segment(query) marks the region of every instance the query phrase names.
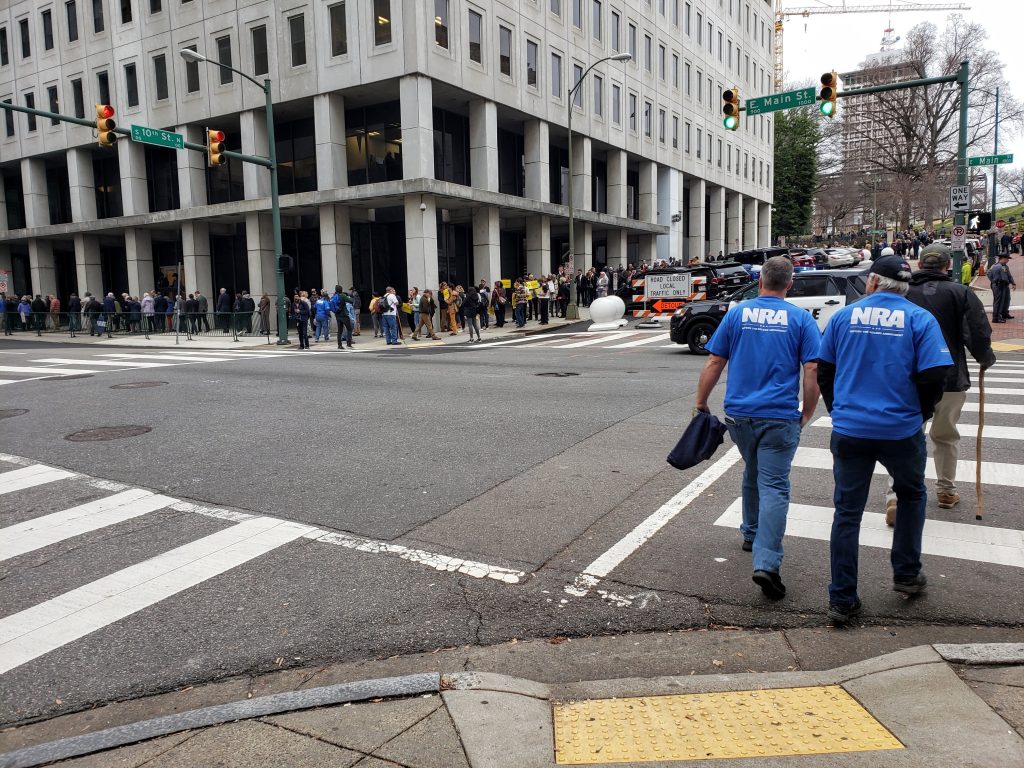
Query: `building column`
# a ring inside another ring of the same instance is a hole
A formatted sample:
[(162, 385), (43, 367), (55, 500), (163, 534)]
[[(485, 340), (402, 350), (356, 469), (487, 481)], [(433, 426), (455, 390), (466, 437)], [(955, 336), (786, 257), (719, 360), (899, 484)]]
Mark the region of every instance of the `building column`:
[(28, 242), (31, 279), (34, 293), (41, 295), (56, 294), (55, 264), (52, 245), (52, 241), (39, 238), (33, 238)]
[(591, 139), (587, 136), (574, 134), (571, 148), (573, 171), (571, 182), (572, 200), (577, 210), (592, 210), (592, 146)]
[[(400, 103), (402, 131), (402, 144), (403, 178), (434, 178), (434, 173), (432, 80), (427, 76), (415, 74), (403, 77), (400, 81)], [(436, 285), (436, 228), (431, 217), (430, 227), (416, 227), (421, 231), (430, 230), (425, 236), (434, 243), (433, 281), (430, 285)], [(406, 214), (407, 223), (420, 217), (418, 196), (414, 201), (406, 200)], [(410, 257), (410, 277), (424, 266), (420, 265), (414, 269)], [(433, 211), (435, 206), (432, 198), (427, 206)], [(426, 285), (424, 280), (410, 284)], [(415, 215), (410, 215), (413, 208)]]
[(706, 182), (702, 179), (691, 179), (688, 184), (689, 198), (689, 208), (686, 213), (687, 219), (687, 260), (696, 258), (702, 261), (705, 256), (705, 218)]
[(210, 250), (208, 223), (198, 222), (184, 222), (181, 228), (184, 272), (184, 284), (189, 291), (199, 290), (210, 298), (211, 302), (215, 303), (221, 286), (213, 286), (212, 261)]
[[(316, 146), (317, 185), (320, 190), (339, 188), (348, 185), (345, 138), (346, 134), (344, 98), (338, 92), (314, 95), (314, 126)], [(326, 286), (332, 290), (335, 284), (331, 282)]]
[(526, 242), (527, 254), (526, 271), (536, 275), (550, 273), (551, 257), (550, 249), (551, 237), (551, 224), (550, 217), (541, 215), (530, 216), (526, 221)]
[(711, 257), (716, 258), (720, 252), (724, 256), (730, 253), (732, 249), (726, 242), (726, 220), (725, 216), (726, 196), (726, 190), (722, 187), (714, 187), (709, 192), (709, 215), (710, 219), (709, 228), (708, 250)]
[(574, 224), (575, 231), (574, 254), (574, 270), (583, 269), (585, 273), (593, 264), (593, 224), (590, 222), (583, 222), (575, 219)]
[(607, 171), (607, 206), (609, 215), (625, 218), (627, 214), (627, 154), (625, 150), (609, 149), (606, 157)]
[[(272, 314), (276, 323), (276, 310), (278, 299), (276, 292), (276, 270), (271, 217), (269, 213), (250, 213), (245, 216), (247, 257), (250, 288), (250, 293), (257, 302), (265, 291), (271, 299)], [(210, 293), (214, 302), (221, 286), (216, 286), (216, 293)], [(321, 224), (323, 220), (323, 212), (321, 212)]]
[(742, 222), (743, 194), (731, 191), (728, 195), (728, 205), (726, 219), (726, 243), (728, 251), (744, 251), (741, 226)]
[(759, 202), (758, 205), (758, 247), (770, 247), (772, 244), (772, 207), (770, 203)]
[(657, 165), (656, 161), (641, 160), (639, 171), (639, 220), (646, 222), (653, 223), (657, 221)]
[(658, 202), (657, 219), (658, 223), (669, 227), (669, 234), (657, 236), (657, 258), (663, 260), (676, 259), (681, 261), (683, 257), (683, 249), (682, 238), (683, 234), (682, 209), (683, 200), (681, 171), (667, 166), (659, 166), (657, 174), (657, 198)]
[[(97, 216), (94, 175), (91, 150), (82, 148), (74, 148), (67, 151), (66, 156), (69, 184), (72, 221), (77, 222), (95, 220)], [(191, 154), (189, 151), (181, 154)]]
[(755, 198), (748, 197), (744, 198), (743, 213), (743, 241), (745, 248), (752, 248), (756, 247), (757, 239), (757, 230), (758, 202)]
[(627, 263), (628, 233), (625, 229), (619, 228), (613, 228), (606, 231), (607, 263), (610, 268), (615, 269), (620, 266), (625, 267)]
[(348, 205), (333, 204), (320, 206), (320, 225), (323, 286), (332, 291), (337, 284), (346, 289), (353, 286), (353, 275), (351, 245), (351, 229)]
[[(144, 228), (130, 228), (125, 231), (125, 243), (127, 263), (128, 285), (127, 290), (130, 296), (141, 297), (144, 292), (154, 288), (154, 273), (152, 251), (151, 230)], [(187, 292), (192, 292), (198, 287), (186, 280), (185, 287)], [(204, 292), (206, 287), (199, 287)]]
[(50, 225), (45, 168), (44, 162), (36, 158), (24, 158), (21, 162), (21, 177), (24, 202), (26, 225), (28, 229)]
[(145, 213), (149, 213), (149, 202), (145, 161), (144, 144), (122, 139), (115, 145), (117, 150), (122, 187), (121, 191), (123, 214), (127, 216)]
[[(411, 194), (405, 197), (405, 224), (407, 275), (407, 287), (434, 288), (438, 286), (439, 280), (437, 240), (437, 211), (435, 199), (432, 195)], [(409, 149), (407, 144), (403, 149), (403, 165), (405, 152)], [(403, 127), (403, 137), (407, 130)]]
[[(495, 102), (484, 99), (473, 99), (469, 105), (469, 126), (471, 181), (473, 187), (490, 191), (498, 191), (499, 185), (498, 169), (497, 124), (497, 112)], [(476, 233), (476, 220), (474, 215), (474, 236)]]
[[(243, 153), (265, 157), (269, 156), (269, 146), (265, 110), (246, 110), (240, 113), (240, 130)], [(252, 163), (242, 163), (243, 185), (245, 199), (256, 199), (270, 196), (270, 174), (266, 168)]]
[(79, 233), (74, 235), (74, 245), (78, 287), (80, 296), (90, 293), (97, 297), (102, 297), (103, 293), (101, 259), (98, 236)]
[[(176, 153), (178, 174), (179, 198), (181, 209), (185, 210), (194, 207), (208, 205), (206, 178), (206, 159), (204, 155), (198, 152), (190, 151), (181, 151)], [(201, 136), (201, 129), (187, 125), (182, 125), (175, 129), (189, 141), (205, 144), (206, 140), (205, 136)], [(246, 167), (251, 163), (242, 163), (244, 176)]]
[(489, 286), (501, 277), (500, 242), (500, 210), (494, 206), (484, 206), (473, 211), (473, 235), (474, 275), (476, 284), (482, 279), (487, 280)]
[(536, 119), (525, 121), (524, 128), (525, 193), (527, 198), (542, 202), (550, 202), (549, 151), (550, 147), (549, 130), (549, 124), (545, 120)]

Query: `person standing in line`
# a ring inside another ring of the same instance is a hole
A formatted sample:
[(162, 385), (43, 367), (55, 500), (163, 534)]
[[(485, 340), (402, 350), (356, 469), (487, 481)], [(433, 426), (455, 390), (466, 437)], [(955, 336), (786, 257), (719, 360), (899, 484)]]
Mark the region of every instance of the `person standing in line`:
[(500, 280), (495, 281), (492, 289), (491, 298), (495, 313), (496, 327), (500, 328), (504, 326), (505, 322), (505, 315), (507, 303), (507, 299), (504, 287)]
[[(198, 303), (199, 322), (207, 334), (210, 330), (210, 326), (208, 321), (209, 307), (209, 303), (207, 297), (197, 290), (194, 293), (195, 298)], [(198, 323), (197, 325), (197, 331), (199, 330)]]
[(20, 319), (20, 326), (22, 331), (28, 331), (32, 318), (32, 307), (28, 295), (24, 295), (18, 305), (18, 312)]
[(226, 288), (221, 288), (216, 301), (215, 308), (215, 325), (220, 327), (224, 333), (228, 333), (230, 329), (229, 327), (232, 304), (231, 296), (227, 293)]
[(893, 479), (897, 508), (891, 554), (893, 590), (910, 595), (920, 594), (927, 584), (920, 559), (927, 498), (925, 483), (926, 447), (922, 424), (932, 416), (953, 361), (934, 315), (906, 299), (911, 278), (910, 265), (902, 257), (888, 256), (876, 260), (869, 269), (865, 298), (834, 313), (824, 331), (818, 361), (818, 383), (832, 422), (831, 449), (833, 460), (835, 510), (830, 539), (831, 579), (827, 614), (835, 625), (846, 625), (863, 610), (857, 588), (860, 527), (876, 463), (881, 463)]
[(415, 286), (409, 290), (408, 299), (409, 311), (407, 319), (412, 333), (415, 334), (419, 323), (419, 306), (421, 297), (418, 287)]
[[(783, 553), (783, 543), (790, 498), (790, 471), (803, 426), (812, 418), (819, 398), (816, 371), (820, 333), (811, 314), (784, 299), (793, 282), (793, 265), (787, 256), (768, 258), (759, 275), (759, 297), (730, 309), (708, 343), (709, 358), (699, 378), (694, 411), (708, 411), (708, 398), (727, 365), (733, 363), (727, 382), (725, 400), (725, 424), (745, 463), (742, 484), (742, 550), (753, 552), (753, 580), (770, 600), (785, 597), (786, 589), (780, 575)], [(803, 373), (802, 410), (798, 407), (801, 396), (801, 369)]]
[(352, 311), (352, 297), (344, 292), (341, 285), (335, 285), (335, 291), (329, 301), (330, 308), (334, 313), (337, 324), (338, 349), (353, 348), (352, 338), (353, 334)]
[(348, 293), (351, 303), (349, 314), (353, 327), (352, 335), (355, 336), (361, 335), (361, 298), (355, 286), (350, 286)]
[[(319, 343), (322, 334), (325, 342), (329, 342), (331, 305), (331, 299), (327, 297), (326, 289), (320, 295), (314, 305), (315, 315), (315, 329), (314, 342)], [(340, 338), (341, 332), (341, 324), (339, 323), (338, 333)], [(339, 347), (341, 342), (339, 337)]]
[(542, 276), (538, 283), (538, 287), (536, 293), (536, 298), (539, 308), (540, 325), (547, 325), (549, 322), (549, 315), (550, 295), (547, 280)]
[(596, 297), (599, 298), (608, 296), (609, 284), (609, 279), (607, 273), (603, 271), (597, 273), (596, 282)]
[(400, 302), (393, 287), (387, 286), (384, 296), (379, 300), (383, 302), (383, 308), (381, 311), (381, 320), (386, 340), (386, 345), (400, 345), (398, 338), (397, 316), (400, 306)]
[(418, 322), (417, 328), (411, 338), (414, 340), (419, 340), (419, 333), (422, 328), (426, 328), (426, 334), (430, 339), (439, 340), (439, 337), (434, 333), (433, 322), (433, 317), (438, 308), (431, 289), (424, 289), (419, 301)]
[(374, 332), (374, 338), (383, 337), (383, 330), (381, 320), (381, 314), (377, 311), (378, 305), (381, 299), (379, 292), (374, 291), (371, 296), (371, 300), (369, 306)]
[(441, 332), (449, 331), (448, 320), (448, 302), (451, 292), (446, 281), (441, 281), (438, 290), (437, 299), (439, 306), (440, 318), (439, 323)]
[(268, 293), (264, 292), (259, 301), (257, 309), (259, 317), (260, 327), (258, 332), (262, 335), (270, 335), (270, 315), (271, 301)]
[(293, 298), (291, 309), (291, 315), (292, 319), (296, 324), (299, 340), (298, 350), (305, 350), (309, 349), (309, 328), (310, 306), (307, 300), (303, 297), (301, 293), (296, 293)]
[(490, 294), (486, 280), (481, 280), (481, 284), (478, 290), (481, 306), (479, 315), (481, 328), (488, 329), (490, 324), (489, 320)]
[[(72, 331), (77, 331), (81, 329), (81, 315), (82, 305), (81, 301), (76, 293), (71, 293), (68, 304), (69, 326)], [(152, 315), (152, 297), (150, 297), (150, 315)], [(149, 330), (153, 330), (150, 317), (150, 325)]]
[(526, 320), (526, 310), (529, 299), (529, 295), (524, 285), (520, 281), (516, 281), (513, 289), (512, 300), (512, 306), (515, 324), (517, 328), (521, 328), (525, 326)]
[(449, 334), (453, 336), (460, 330), (458, 324), (457, 316), (461, 303), (460, 289), (456, 286), (455, 288), (449, 288), (446, 298)]
[(464, 326), (467, 330), (469, 334), (469, 342), (474, 343), (474, 332), (476, 337), (475, 342), (482, 342), (479, 315), (481, 308), (479, 293), (475, 286), (470, 285), (465, 294), (463, 301), (462, 309), (464, 314)]
[(1014, 317), (1009, 314), (1011, 291), (1011, 286), (1016, 287), (1015, 283), (1007, 262), (1012, 258), (1009, 254), (1000, 254), (997, 262), (989, 271), (988, 275), (993, 294), (992, 317), (992, 323), (1002, 323)]

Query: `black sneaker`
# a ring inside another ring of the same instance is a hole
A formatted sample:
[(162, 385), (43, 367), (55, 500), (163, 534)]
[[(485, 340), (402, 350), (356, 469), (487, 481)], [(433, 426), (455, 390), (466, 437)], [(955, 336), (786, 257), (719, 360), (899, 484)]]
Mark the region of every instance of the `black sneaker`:
[(859, 600), (852, 604), (844, 604), (830, 603), (827, 612), (828, 618), (837, 626), (842, 626), (847, 624), (854, 618), (860, 615), (862, 608), (862, 604)]
[(742, 551), (747, 552), (752, 552), (753, 542), (748, 540), (743, 540), (741, 545)]
[(762, 570), (755, 570), (752, 575), (752, 579), (761, 589), (764, 595), (770, 599), (775, 600), (783, 598), (786, 593), (786, 589), (778, 573)]
[(926, 577), (922, 572), (913, 577), (908, 579), (894, 579), (893, 586), (893, 591), (901, 592), (910, 595), (915, 595), (919, 594), (925, 590), (927, 583)]

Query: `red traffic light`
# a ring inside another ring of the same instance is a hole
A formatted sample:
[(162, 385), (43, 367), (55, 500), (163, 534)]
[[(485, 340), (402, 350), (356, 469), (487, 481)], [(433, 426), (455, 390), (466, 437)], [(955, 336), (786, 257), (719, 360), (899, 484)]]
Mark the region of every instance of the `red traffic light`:
[(210, 131), (210, 139), (214, 141), (221, 142), (225, 141), (226, 136), (225, 132), (221, 131)]
[(98, 111), (98, 116), (105, 119), (112, 118), (115, 114), (114, 108), (110, 105), (102, 105)]

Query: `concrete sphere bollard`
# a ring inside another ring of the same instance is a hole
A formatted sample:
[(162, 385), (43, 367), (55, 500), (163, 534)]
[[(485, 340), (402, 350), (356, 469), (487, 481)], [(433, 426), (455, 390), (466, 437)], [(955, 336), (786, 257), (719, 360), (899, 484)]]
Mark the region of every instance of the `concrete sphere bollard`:
[(615, 330), (626, 325), (628, 321), (623, 316), (626, 310), (625, 304), (619, 296), (606, 296), (595, 299), (589, 307), (592, 323), (588, 331)]

